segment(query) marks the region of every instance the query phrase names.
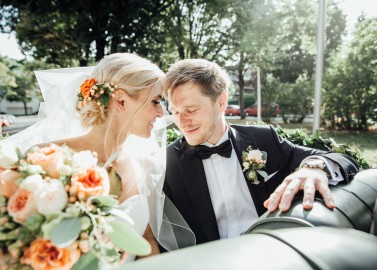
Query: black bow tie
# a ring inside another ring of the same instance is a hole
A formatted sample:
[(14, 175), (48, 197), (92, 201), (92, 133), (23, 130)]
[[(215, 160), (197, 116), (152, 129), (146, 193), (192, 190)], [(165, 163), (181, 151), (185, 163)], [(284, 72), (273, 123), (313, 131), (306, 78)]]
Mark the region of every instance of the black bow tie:
[(199, 145), (195, 147), (195, 150), (199, 156), (203, 159), (207, 159), (213, 154), (217, 154), (224, 157), (229, 158), (230, 158), (232, 150), (232, 146), (230, 140), (230, 138), (219, 145), (214, 147), (210, 147), (203, 145)]

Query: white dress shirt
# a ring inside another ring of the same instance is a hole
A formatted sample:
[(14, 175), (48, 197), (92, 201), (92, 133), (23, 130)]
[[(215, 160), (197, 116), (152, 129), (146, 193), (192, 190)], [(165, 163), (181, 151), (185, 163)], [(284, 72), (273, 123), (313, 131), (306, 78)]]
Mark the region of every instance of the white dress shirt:
[[(216, 154), (212, 154), (210, 158), (202, 160), (211, 199), (218, 226), (220, 239), (238, 236), (247, 230), (257, 220), (258, 216), (255, 205), (252, 198), (245, 180), (243, 172), (235, 151), (232, 146), (231, 158), (226, 158)], [(325, 158), (319, 157), (326, 160), (331, 176), (340, 175), (330, 184), (335, 184), (343, 179), (338, 165)], [(208, 142), (201, 144), (210, 147), (218, 146), (229, 138), (228, 128), (215, 146)]]
[[(232, 153), (230, 158), (226, 158), (216, 154), (211, 155), (211, 157), (203, 160), (204, 169), (211, 199), (219, 230), (220, 238), (227, 238), (237, 236), (247, 230), (256, 220), (258, 216), (255, 206), (245, 180), (241, 167), (234, 149), (232, 149)], [(210, 147), (217, 146), (229, 138), (227, 130), (215, 146), (207, 142), (203, 144)]]

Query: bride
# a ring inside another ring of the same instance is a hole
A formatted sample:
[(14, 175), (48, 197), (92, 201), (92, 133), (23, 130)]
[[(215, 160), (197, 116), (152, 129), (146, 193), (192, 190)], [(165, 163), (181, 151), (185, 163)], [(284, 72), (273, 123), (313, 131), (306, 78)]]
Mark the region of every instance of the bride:
[[(161, 104), (164, 73), (153, 63), (136, 55), (127, 53), (115, 53), (104, 58), (94, 67), (61, 69), (35, 72), (44, 98), (39, 111), (39, 122), (1, 142), (21, 147), (23, 151), (34, 145), (45, 146), (51, 143), (67, 146), (75, 151), (89, 150), (97, 153), (99, 162), (108, 168), (111, 181), (110, 193), (117, 196), (120, 204), (119, 208), (131, 217), (134, 228), (150, 243), (152, 250), (151, 255), (159, 253), (158, 243), (167, 250), (193, 245), (195, 238), (192, 232), (171, 202), (167, 200), (162, 192), (166, 158), (164, 131), (167, 124)], [(126, 260), (133, 260), (134, 256), (130, 255)]]

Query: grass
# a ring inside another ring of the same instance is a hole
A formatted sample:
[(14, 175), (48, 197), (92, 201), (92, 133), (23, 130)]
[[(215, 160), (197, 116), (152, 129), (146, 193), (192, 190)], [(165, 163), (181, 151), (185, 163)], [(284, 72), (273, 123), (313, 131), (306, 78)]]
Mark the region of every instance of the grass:
[[(337, 143), (341, 143), (356, 147), (361, 151), (363, 156), (368, 162), (372, 167), (377, 168), (377, 131), (364, 132), (358, 131), (336, 131), (321, 129), (319, 134), (323, 137), (332, 137)], [(274, 126), (278, 124), (285, 129), (303, 129), (306, 133), (311, 134), (312, 132), (312, 123), (296, 124), (270, 123)], [(227, 119), (227, 121), (236, 124), (254, 124), (249, 120), (231, 119)]]

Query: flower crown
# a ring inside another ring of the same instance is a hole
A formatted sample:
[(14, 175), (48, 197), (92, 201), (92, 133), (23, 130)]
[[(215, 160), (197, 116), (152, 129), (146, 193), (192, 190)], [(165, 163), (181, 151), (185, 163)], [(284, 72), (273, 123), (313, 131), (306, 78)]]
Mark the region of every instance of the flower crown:
[(78, 96), (79, 101), (81, 101), (83, 106), (85, 105), (85, 101), (91, 102), (89, 101), (95, 102), (99, 106), (102, 104), (105, 108), (109, 102), (111, 95), (113, 98), (115, 94), (113, 93), (118, 87), (116, 83), (115, 82), (107, 83), (99, 83), (93, 78), (85, 80), (82, 85), (81, 83), (80, 90), (80, 94), (79, 92)]

